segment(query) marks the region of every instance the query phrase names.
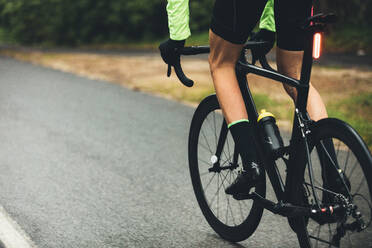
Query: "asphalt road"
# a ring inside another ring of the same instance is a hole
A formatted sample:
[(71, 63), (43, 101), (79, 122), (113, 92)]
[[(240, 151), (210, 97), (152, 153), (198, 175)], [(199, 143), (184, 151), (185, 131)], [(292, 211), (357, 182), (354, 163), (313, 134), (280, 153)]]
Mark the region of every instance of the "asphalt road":
[(285, 220), (267, 213), (253, 238), (239, 244), (231, 244), (219, 238), (207, 224), (199, 209), (192, 190), (187, 163), (187, 140), (189, 126), (194, 109), (175, 102), (126, 89), (117, 85), (88, 79), (0, 57), (0, 203), (39, 247), (221, 247), (281, 247), (297, 247), (296, 237), (291, 233)]
[(108, 83), (91, 80), (73, 75), (20, 62), (0, 56), (0, 203), (10, 215), (24, 230), (38, 247), (68, 248), (75, 247), (254, 247), (297, 247), (297, 240), (284, 218), (278, 217), (266, 211), (259, 227), (251, 238), (238, 244), (229, 243), (218, 237), (206, 222), (200, 211), (193, 193), (187, 163), (187, 143), (188, 131), (194, 108)]

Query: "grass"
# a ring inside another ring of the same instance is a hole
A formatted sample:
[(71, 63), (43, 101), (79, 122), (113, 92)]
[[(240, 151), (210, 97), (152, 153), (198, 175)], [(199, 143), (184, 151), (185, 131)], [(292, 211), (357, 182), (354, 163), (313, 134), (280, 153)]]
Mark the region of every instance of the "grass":
[(368, 54), (372, 54), (372, 29), (369, 27), (354, 27), (356, 26), (351, 27), (345, 26), (347, 27), (339, 27), (336, 31), (336, 29), (331, 32), (326, 38), (325, 42), (326, 50), (332, 52), (350, 52), (354, 53), (361, 49), (365, 51)]
[(293, 104), (288, 105), (288, 101), (285, 101), (275, 100), (271, 98), (267, 95), (262, 93), (254, 93), (253, 96), (254, 101), (256, 105), (257, 110), (259, 113), (261, 109), (264, 109), (274, 114), (275, 118), (278, 120), (284, 120), (288, 121), (292, 120), (293, 106)]
[(362, 136), (365, 141), (370, 148), (372, 147), (372, 93), (365, 93), (363, 94), (357, 95), (329, 104), (328, 107), (329, 116), (341, 119), (349, 123), (352, 127), (356, 129), (358, 133)]
[(207, 32), (203, 32), (201, 33), (193, 33), (187, 40), (187, 41), (186, 45), (190, 46), (195, 45), (205, 45), (209, 44), (209, 33)]

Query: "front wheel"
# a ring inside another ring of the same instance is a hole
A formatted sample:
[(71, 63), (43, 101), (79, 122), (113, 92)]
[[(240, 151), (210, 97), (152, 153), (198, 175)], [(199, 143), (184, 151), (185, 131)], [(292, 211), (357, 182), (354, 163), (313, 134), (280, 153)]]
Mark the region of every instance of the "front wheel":
[[(318, 121), (312, 129), (311, 142), (311, 149), (312, 170), (314, 181), (315, 197), (312, 191), (310, 177), (307, 167), (305, 173), (305, 178), (304, 187), (307, 191), (308, 201), (308, 205), (316, 205), (316, 198), (321, 206), (342, 205), (346, 206), (342, 212), (335, 213), (331, 216), (327, 216), (319, 218), (308, 218), (306, 228), (312, 247), (370, 247), (372, 243), (372, 163), (371, 154), (364, 142), (354, 129), (347, 124), (339, 120), (329, 118)], [(327, 147), (326, 143), (333, 141), (334, 150)], [(340, 187), (336, 188), (331, 186), (337, 179)], [(326, 173), (333, 173), (332, 175), (337, 175), (330, 178)], [(337, 169), (339, 173), (334, 173)], [(344, 176), (340, 176), (342, 172)]]
[[(262, 217), (263, 208), (251, 200), (236, 200), (230, 195), (225, 194), (225, 190), (235, 179), (242, 167), (241, 159), (239, 155), (236, 151), (234, 142), (222, 115), (216, 95), (211, 95), (202, 101), (195, 112), (193, 117), (189, 135), (189, 167), (194, 191), (199, 205), (203, 214), (211, 227), (223, 238), (229, 241), (236, 242), (246, 239), (255, 231)], [(266, 185), (264, 182), (254, 190), (265, 198)]]

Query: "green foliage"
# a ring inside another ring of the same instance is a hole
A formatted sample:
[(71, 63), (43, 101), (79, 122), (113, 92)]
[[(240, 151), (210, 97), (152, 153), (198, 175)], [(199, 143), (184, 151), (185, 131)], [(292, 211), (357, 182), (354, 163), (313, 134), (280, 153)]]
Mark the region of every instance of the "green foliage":
[(315, 0), (314, 3), (316, 12), (330, 13), (334, 13), (338, 16), (338, 20), (335, 25), (341, 27), (348, 24), (365, 27), (372, 25), (372, 18), (371, 14), (372, 10), (372, 1), (368, 0), (351, 0), (347, 1), (333, 0)]
[[(165, 0), (107, 0), (103, 1), (87, 0), (0, 0), (0, 25), (21, 43), (36, 44), (44, 43), (59, 45), (73, 45), (109, 42), (124, 42), (158, 38), (167, 36), (168, 32)], [(192, 15), (191, 25), (192, 31), (199, 31), (208, 29), (213, 0), (204, 0), (202, 1), (193, 1), (190, 3)]]
[(347, 122), (358, 131), (358, 132), (363, 138), (367, 145), (371, 147), (372, 145), (372, 115), (371, 117), (372, 109), (372, 93), (366, 93), (355, 96), (349, 98), (329, 105), (327, 108), (330, 117), (335, 117), (343, 120)]
[(3, 27), (9, 30), (16, 39), (23, 43), (50, 43), (60, 45), (72, 45), (86, 43), (115, 42), (155, 37), (160, 35), (164, 36), (167, 32), (167, 19), (165, 9), (166, 2), (161, 0), (108, 0), (104, 1), (84, 0), (0, 0), (0, 22)]
[(372, 29), (369, 27), (364, 27), (354, 26), (349, 24), (348, 26), (339, 27), (336, 31), (335, 29), (327, 36), (325, 42), (327, 51), (332, 51), (337, 52), (340, 50), (343, 52), (354, 52), (360, 49), (364, 49), (367, 53), (372, 54)]
[[(77, 45), (86, 44), (115, 43), (134, 42), (146, 40), (162, 39), (168, 35), (166, 8), (167, 0), (107, 0), (103, 1), (89, 0), (0, 0), (0, 28), (19, 42), (29, 44)], [(337, 0), (315, 0), (316, 12), (335, 12), (339, 17), (339, 21), (332, 30), (340, 30), (344, 27), (359, 27), (369, 29), (372, 24), (372, 1), (360, 0), (341, 1)], [(190, 25), (193, 33), (206, 33), (209, 27), (214, 0), (190, 1), (191, 20)], [(364, 44), (370, 44), (371, 36), (370, 32), (365, 34)], [(205, 37), (199, 37), (206, 41)], [(358, 46), (364, 48), (363, 44)]]

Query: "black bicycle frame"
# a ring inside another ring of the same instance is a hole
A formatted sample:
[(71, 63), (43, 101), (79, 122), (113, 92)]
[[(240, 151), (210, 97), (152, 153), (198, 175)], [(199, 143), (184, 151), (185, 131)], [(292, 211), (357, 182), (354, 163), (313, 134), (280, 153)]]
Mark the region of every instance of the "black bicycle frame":
[[(298, 175), (304, 175), (304, 171), (306, 166), (304, 142), (300, 125), (299, 119), (308, 120), (308, 117), (306, 109), (310, 78), (313, 59), (312, 60), (313, 43), (312, 34), (306, 39), (307, 41), (303, 58), (300, 80), (284, 76), (275, 71), (263, 68), (247, 63), (244, 57), (242, 56), (236, 66), (236, 74), (239, 85), (246, 107), (250, 122), (256, 127), (258, 115), (246, 78), (246, 74), (251, 73), (268, 78), (272, 79), (296, 88), (298, 93), (298, 99), (295, 106), (296, 110), (294, 118), (292, 134), (289, 150), (290, 152), (288, 173), (285, 185), (283, 183), (280, 175), (273, 158), (269, 156), (264, 156), (265, 150), (257, 150), (264, 163), (265, 168), (272, 185), (278, 201), (289, 202), (295, 204), (296, 198), (293, 189), (298, 189), (303, 182), (303, 178)], [(256, 131), (255, 140), (259, 148), (263, 147)]]
[[(313, 48), (313, 33), (309, 31), (305, 46), (302, 64), (300, 80), (284, 76), (273, 70), (261, 68), (248, 63), (243, 55), (237, 64), (236, 69), (237, 80), (245, 103), (250, 122), (257, 128), (257, 120), (258, 114), (247, 81), (246, 74), (251, 73), (278, 81), (284, 83), (297, 89), (298, 95), (295, 107), (295, 112), (291, 139), (288, 151), (289, 155), (289, 159), (287, 163), (287, 171), (286, 182), (284, 184), (277, 167), (274, 158), (265, 155), (264, 147), (257, 131), (255, 134), (255, 140), (257, 149), (265, 168), (265, 170), (269, 178), (278, 201), (290, 203), (294, 205), (301, 205), (301, 190), (304, 180), (304, 174), (306, 167), (307, 160), (305, 159), (307, 155), (306, 149), (308, 149), (303, 123), (309, 120), (306, 109), (309, 89), (309, 84), (313, 60), (312, 58)], [(296, 231), (298, 225), (304, 225), (304, 218), (288, 218), (289, 223), (293, 230)], [(301, 247), (311, 247), (306, 233), (297, 233), (302, 241)]]

